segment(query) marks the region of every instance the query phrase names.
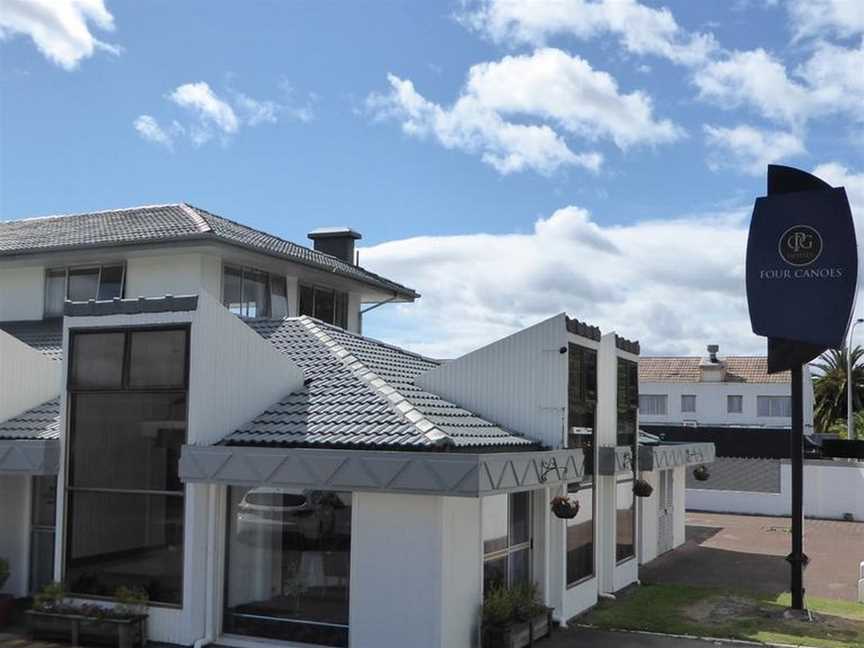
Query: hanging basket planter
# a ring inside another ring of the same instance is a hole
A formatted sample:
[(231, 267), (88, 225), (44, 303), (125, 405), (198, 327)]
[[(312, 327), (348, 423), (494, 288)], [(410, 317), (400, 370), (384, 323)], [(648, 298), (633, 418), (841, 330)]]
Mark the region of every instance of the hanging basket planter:
[(643, 498), (646, 497), (650, 497), (653, 492), (653, 487), (646, 481), (642, 479), (637, 479), (634, 483), (633, 488), (633, 492), (635, 496)]
[(556, 496), (551, 500), (550, 505), (551, 510), (555, 516), (561, 519), (572, 519), (578, 514), (580, 507), (579, 502), (563, 496)]
[(705, 465), (699, 465), (693, 470), (693, 474), (694, 478), (698, 481), (707, 481), (710, 477), (710, 473)]

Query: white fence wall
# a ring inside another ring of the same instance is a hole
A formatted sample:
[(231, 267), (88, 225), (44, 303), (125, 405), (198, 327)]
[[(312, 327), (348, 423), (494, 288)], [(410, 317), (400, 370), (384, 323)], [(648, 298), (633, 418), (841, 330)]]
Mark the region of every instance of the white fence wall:
[[(855, 520), (864, 520), (864, 462), (819, 460), (804, 462), (804, 514), (808, 517), (827, 519), (842, 519), (845, 514), (851, 513)], [(686, 506), (688, 510), (785, 516), (791, 515), (791, 466), (785, 460), (780, 467), (780, 493), (772, 493), (737, 490), (725, 490), (688, 488), (686, 492)]]

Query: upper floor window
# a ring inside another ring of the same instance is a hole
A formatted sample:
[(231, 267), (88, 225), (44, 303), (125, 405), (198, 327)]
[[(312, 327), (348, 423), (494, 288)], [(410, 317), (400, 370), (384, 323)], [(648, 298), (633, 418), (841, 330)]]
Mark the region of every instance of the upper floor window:
[(639, 404), (638, 375), (638, 363), (618, 357), (617, 362), (617, 437), (616, 446), (635, 446), (637, 437), (637, 415)]
[(299, 286), (299, 314), (314, 317), (324, 322), (333, 324), (344, 329), (348, 326), (348, 294), (344, 292), (323, 288), (304, 285)]
[(667, 415), (668, 411), (667, 395), (639, 395), (639, 411), (641, 415), (654, 416)]
[(223, 305), (233, 313), (245, 318), (256, 318), (283, 317), (287, 315), (287, 301), (286, 280), (284, 276), (274, 275), (251, 268), (224, 265), (223, 270)]
[(761, 417), (791, 417), (791, 400), (789, 396), (757, 396), (757, 415)]
[(597, 354), (595, 350), (568, 343), (568, 445), (572, 448), (582, 448), (585, 454), (585, 472), (586, 479), (593, 477), (593, 457), (596, 437), (595, 424), (595, 414), (597, 395)]
[(741, 414), (743, 411), (743, 395), (727, 395), (727, 413), (732, 414)]
[(682, 413), (696, 413), (696, 395), (681, 395), (681, 409)]
[(125, 268), (123, 264), (115, 264), (64, 268), (53, 268), (46, 271), (44, 310), (44, 317), (62, 317), (64, 300), (79, 301), (87, 301), (92, 299), (107, 300), (124, 296)]

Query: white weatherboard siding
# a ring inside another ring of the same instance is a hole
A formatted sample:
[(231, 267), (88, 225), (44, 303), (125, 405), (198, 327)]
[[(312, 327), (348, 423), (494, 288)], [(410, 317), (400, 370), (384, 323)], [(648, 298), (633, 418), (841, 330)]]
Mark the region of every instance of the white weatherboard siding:
[[(864, 521), (864, 462), (809, 460), (804, 463), (804, 514), (808, 517), (824, 519), (842, 519), (845, 514), (851, 513), (855, 520)], [(791, 516), (791, 466), (787, 460), (780, 465), (780, 493), (687, 488), (686, 493), (686, 509), (716, 512), (753, 514), (775, 516)]]
[(419, 386), (484, 417), (536, 440), (551, 448), (563, 448), (566, 408), (568, 355), (559, 351), (568, 343), (565, 315), (560, 314), (442, 365), (418, 377), (416, 381)]
[(140, 256), (128, 258), (126, 262), (126, 285), (125, 294), (126, 298), (147, 297), (155, 297), (167, 295), (187, 295), (198, 294), (205, 291), (211, 294), (217, 300), (221, 298), (221, 262), (218, 256), (198, 253), (177, 252), (153, 256)]
[(0, 538), (0, 555), (9, 561), (10, 571), (10, 578), (0, 592), (12, 594), (20, 597), (28, 594), (30, 540), (30, 517), (31, 477), (26, 475), (0, 475)]
[(0, 267), (0, 321), (31, 320), (43, 319), (44, 269), (41, 265), (28, 267)]
[(5, 421), (53, 398), (59, 394), (61, 375), (61, 363), (47, 358), (45, 355), (5, 332), (0, 330), (0, 422)]
[[(409, 646), (413, 648), (442, 648), (475, 646), (477, 617), (481, 596), (480, 514), (478, 499), (457, 501), (448, 497), (370, 493), (355, 493), (353, 500), (350, 596), (350, 644), (352, 648), (371, 648), (379, 646)], [(459, 552), (458, 561), (454, 564), (455, 552)]]

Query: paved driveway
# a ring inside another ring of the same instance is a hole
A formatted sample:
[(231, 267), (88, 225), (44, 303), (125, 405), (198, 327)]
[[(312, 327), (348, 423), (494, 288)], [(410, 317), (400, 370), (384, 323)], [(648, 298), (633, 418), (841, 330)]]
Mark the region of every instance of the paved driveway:
[[(641, 568), (640, 577), (644, 582), (689, 584), (694, 585), (744, 588), (776, 594), (789, 590), (789, 567), (785, 559), (790, 550), (790, 519), (782, 518), (687, 512), (687, 542), (681, 547), (658, 558)], [(858, 564), (864, 560), (864, 523), (820, 520), (805, 520), (804, 552), (810, 557), (810, 564), (805, 571), (805, 586), (807, 593), (813, 596), (854, 601), (857, 597)]]

